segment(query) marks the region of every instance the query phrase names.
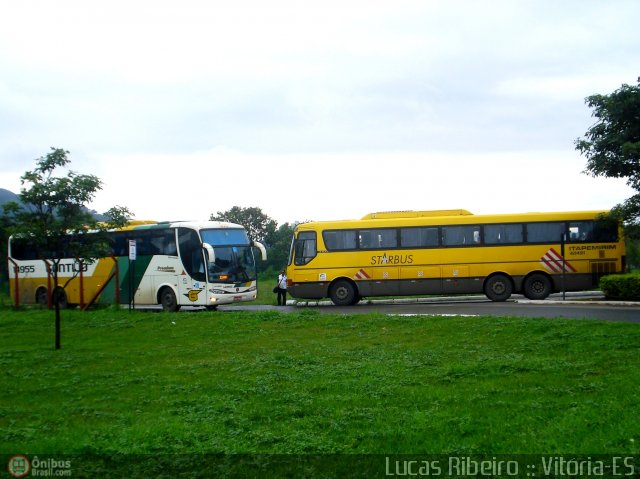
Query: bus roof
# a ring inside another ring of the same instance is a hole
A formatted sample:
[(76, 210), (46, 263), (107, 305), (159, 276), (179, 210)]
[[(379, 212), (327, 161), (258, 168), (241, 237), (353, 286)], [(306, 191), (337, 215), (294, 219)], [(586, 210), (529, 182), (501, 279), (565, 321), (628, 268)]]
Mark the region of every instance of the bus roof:
[(184, 227), (196, 229), (202, 229), (219, 228), (226, 229), (245, 228), (241, 225), (227, 222), (213, 221), (163, 221), (159, 222), (150, 220), (134, 220), (136, 221), (131, 221), (124, 227), (120, 229), (121, 231), (132, 230), (139, 230), (162, 229), (180, 227)]
[(361, 218), (362, 220), (371, 219), (382, 219), (405, 218), (428, 217), (456, 216), (461, 215), (472, 215), (472, 213), (467, 210), (461, 209), (456, 209), (454, 210), (434, 210), (414, 211), (410, 210), (404, 211), (377, 212), (368, 214)]
[[(519, 213), (474, 215), (465, 210), (438, 210), (434, 212), (429, 211), (376, 213), (368, 214), (361, 219), (351, 220), (318, 221), (299, 224), (295, 229), (302, 230), (311, 230), (320, 227), (324, 229), (394, 227), (403, 226), (472, 224), (497, 223), (540, 222), (548, 221), (591, 220), (609, 212), (604, 210), (565, 212), (539, 212)], [(446, 212), (454, 212), (447, 216)]]

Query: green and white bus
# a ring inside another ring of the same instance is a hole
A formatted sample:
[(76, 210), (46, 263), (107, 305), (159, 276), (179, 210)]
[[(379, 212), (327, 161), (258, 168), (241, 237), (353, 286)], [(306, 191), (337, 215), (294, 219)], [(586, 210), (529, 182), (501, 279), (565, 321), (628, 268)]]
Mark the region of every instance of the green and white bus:
[(63, 258), (58, 264), (58, 285), (53, 284), (52, 261), (39, 257), (27, 240), (10, 237), (8, 248), (10, 291), (15, 304), (50, 304), (54, 292), (60, 295), (60, 303), (64, 305), (78, 305), (84, 309), (94, 303), (147, 305), (161, 305), (165, 311), (177, 311), (182, 306), (195, 306), (215, 309), (218, 305), (255, 300), (257, 295), (257, 275), (254, 248), (259, 250), (263, 260), (267, 260), (264, 245), (250, 239), (245, 228), (238, 224), (211, 221), (199, 222), (160, 222), (134, 221), (124, 228), (110, 232), (112, 254), (89, 263), (62, 253)]

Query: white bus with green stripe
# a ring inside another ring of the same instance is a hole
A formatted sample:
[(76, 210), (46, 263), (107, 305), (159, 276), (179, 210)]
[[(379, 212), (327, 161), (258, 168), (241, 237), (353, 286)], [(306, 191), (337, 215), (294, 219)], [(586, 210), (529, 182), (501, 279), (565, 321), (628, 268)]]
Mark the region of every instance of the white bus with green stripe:
[[(244, 226), (233, 223), (206, 221), (200, 222), (133, 222), (127, 227), (111, 233), (113, 254), (90, 263), (78, 258), (69, 257), (60, 261), (57, 286), (52, 284), (51, 262), (44, 258), (39, 258), (27, 242), (18, 238), (10, 238), (8, 251), (11, 295), (16, 304), (32, 304), (51, 305), (52, 292), (57, 291), (63, 305), (78, 305), (84, 309), (94, 303), (116, 304), (161, 305), (165, 311), (177, 311), (182, 306), (193, 306), (214, 309), (219, 305), (256, 300), (257, 293), (257, 278), (255, 250), (259, 250), (262, 259), (267, 260), (264, 245), (250, 239)], [(129, 259), (130, 240), (135, 240), (136, 250), (135, 260)]]

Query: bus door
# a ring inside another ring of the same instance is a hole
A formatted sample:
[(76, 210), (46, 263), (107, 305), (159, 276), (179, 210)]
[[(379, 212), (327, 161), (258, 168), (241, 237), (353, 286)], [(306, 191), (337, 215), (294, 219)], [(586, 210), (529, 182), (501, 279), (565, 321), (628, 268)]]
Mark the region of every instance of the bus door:
[(206, 305), (207, 294), (206, 293), (206, 266), (204, 252), (198, 235), (195, 230), (187, 228), (178, 228), (178, 240), (179, 250), (182, 266), (182, 271), (178, 276), (178, 296), (177, 300), (179, 304), (198, 306)]

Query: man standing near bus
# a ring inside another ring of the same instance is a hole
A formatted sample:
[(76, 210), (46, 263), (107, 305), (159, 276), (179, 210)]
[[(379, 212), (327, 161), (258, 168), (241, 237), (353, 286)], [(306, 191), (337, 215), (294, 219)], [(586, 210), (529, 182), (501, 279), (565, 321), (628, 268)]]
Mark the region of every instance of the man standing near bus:
[(287, 277), (285, 272), (286, 271), (282, 270), (278, 277), (277, 284), (277, 302), (278, 306), (285, 306), (286, 304), (287, 281)]

